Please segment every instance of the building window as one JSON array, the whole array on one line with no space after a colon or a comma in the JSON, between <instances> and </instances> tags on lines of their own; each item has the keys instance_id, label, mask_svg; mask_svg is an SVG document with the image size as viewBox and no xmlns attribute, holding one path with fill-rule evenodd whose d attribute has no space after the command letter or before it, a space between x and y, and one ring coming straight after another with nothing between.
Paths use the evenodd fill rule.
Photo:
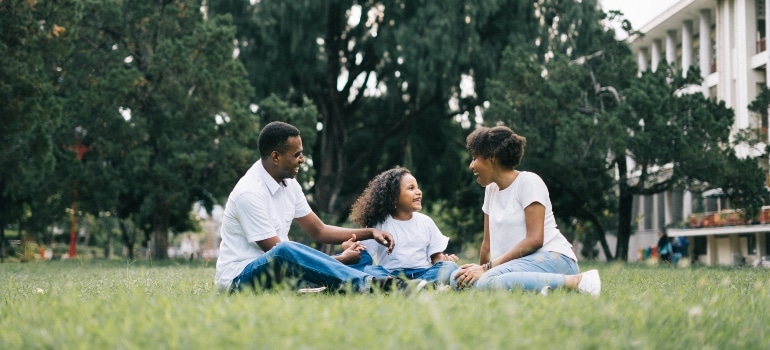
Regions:
<instances>
[{"instance_id":1,"label":"building window","mask_svg":"<svg viewBox=\"0 0 770 350\"><path fill-rule=\"evenodd\" d=\"M705 236L695 236L693 240L694 240L693 245L693 253L695 257L707 254L707 237Z\"/></svg>"},{"instance_id":2,"label":"building window","mask_svg":"<svg viewBox=\"0 0 770 350\"><path fill-rule=\"evenodd\" d=\"M768 49L765 43L765 38L767 33L765 33L765 3L763 0L759 0L756 2L757 8L757 54Z\"/></svg>"},{"instance_id":3,"label":"building window","mask_svg":"<svg viewBox=\"0 0 770 350\"><path fill-rule=\"evenodd\" d=\"M749 255L755 255L757 254L756 239L756 235L754 234L747 234L739 236L746 239L747 253Z\"/></svg>"},{"instance_id":4,"label":"building window","mask_svg":"<svg viewBox=\"0 0 770 350\"><path fill-rule=\"evenodd\" d=\"M653 223L654 209L653 211L654 203L654 196L650 195L643 196L644 208L644 229L650 230L654 228Z\"/></svg>"}]
</instances>

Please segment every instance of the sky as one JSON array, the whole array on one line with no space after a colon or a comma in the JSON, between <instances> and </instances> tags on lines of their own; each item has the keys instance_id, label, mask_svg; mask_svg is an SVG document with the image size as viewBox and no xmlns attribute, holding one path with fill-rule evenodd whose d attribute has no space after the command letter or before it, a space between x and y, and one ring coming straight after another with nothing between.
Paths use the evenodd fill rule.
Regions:
<instances>
[{"instance_id":1,"label":"sky","mask_svg":"<svg viewBox=\"0 0 770 350\"><path fill-rule=\"evenodd\" d=\"M620 10L631 23L634 29L639 29L647 23L653 18L667 9L680 0L600 0L602 7L605 11L614 10Z\"/></svg>"}]
</instances>

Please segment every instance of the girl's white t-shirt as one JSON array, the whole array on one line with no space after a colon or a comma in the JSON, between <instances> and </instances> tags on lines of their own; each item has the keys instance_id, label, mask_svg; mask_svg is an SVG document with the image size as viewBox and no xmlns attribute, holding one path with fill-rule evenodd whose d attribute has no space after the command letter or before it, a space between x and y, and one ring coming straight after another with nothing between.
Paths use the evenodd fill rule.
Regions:
<instances>
[{"instance_id":1,"label":"girl's white t-shirt","mask_svg":"<svg viewBox=\"0 0 770 350\"><path fill-rule=\"evenodd\" d=\"M431 218L419 212L415 212L410 220L404 221L397 220L390 216L382 223L375 226L375 228L390 233L395 241L395 246L391 254L387 254L386 247L371 239L362 241L375 263L390 271L408 268L427 268L432 266L430 255L441 252L447 248L449 238L444 236Z\"/></svg>"},{"instance_id":2,"label":"girl's white t-shirt","mask_svg":"<svg viewBox=\"0 0 770 350\"><path fill-rule=\"evenodd\" d=\"M524 209L531 204L537 202L545 206L544 241L539 251L551 251L560 253L576 261L576 256L569 241L563 236L557 227L547 187L541 178L536 173L522 171L508 188L501 191L495 182L485 186L485 197L482 209L489 217L490 245L490 255L492 259L499 257L511 249L526 237L526 226Z\"/></svg>"}]
</instances>

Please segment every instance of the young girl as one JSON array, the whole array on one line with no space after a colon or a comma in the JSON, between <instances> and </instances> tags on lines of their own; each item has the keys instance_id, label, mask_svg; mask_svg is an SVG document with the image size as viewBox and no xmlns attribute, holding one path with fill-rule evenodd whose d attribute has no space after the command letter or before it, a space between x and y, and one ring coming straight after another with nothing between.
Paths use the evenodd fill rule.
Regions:
<instances>
[{"instance_id":1,"label":"young girl","mask_svg":"<svg viewBox=\"0 0 770 350\"><path fill-rule=\"evenodd\" d=\"M441 285L448 285L450 273L458 268L456 263L457 257L453 254L448 255L443 253L447 246L449 238L443 235L431 218L418 212L422 209L422 192L419 188L416 180L407 168L397 167L377 175L353 204L351 217L354 222L363 227L375 228L392 234L396 245L390 254L372 239L360 242L367 248L361 252L361 261L355 266L376 277L404 277L410 279L420 279ZM351 242L345 242L342 247L346 249ZM366 264L373 260L374 265Z\"/></svg>"}]
</instances>

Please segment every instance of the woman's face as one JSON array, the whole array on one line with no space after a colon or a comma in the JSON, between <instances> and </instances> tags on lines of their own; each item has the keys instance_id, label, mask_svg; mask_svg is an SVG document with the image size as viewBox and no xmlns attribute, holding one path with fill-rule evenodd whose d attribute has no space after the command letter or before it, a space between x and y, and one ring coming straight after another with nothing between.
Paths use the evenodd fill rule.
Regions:
<instances>
[{"instance_id":1,"label":"woman's face","mask_svg":"<svg viewBox=\"0 0 770 350\"><path fill-rule=\"evenodd\" d=\"M476 180L482 187L486 187L488 185L492 182L493 166L490 158L477 157L473 157L471 162L468 168L477 176Z\"/></svg>"},{"instance_id":2,"label":"woman's face","mask_svg":"<svg viewBox=\"0 0 770 350\"><path fill-rule=\"evenodd\" d=\"M397 212L412 213L421 210L422 191L419 188L416 180L414 176L408 173L401 176L400 187L400 191L396 206Z\"/></svg>"}]
</instances>

